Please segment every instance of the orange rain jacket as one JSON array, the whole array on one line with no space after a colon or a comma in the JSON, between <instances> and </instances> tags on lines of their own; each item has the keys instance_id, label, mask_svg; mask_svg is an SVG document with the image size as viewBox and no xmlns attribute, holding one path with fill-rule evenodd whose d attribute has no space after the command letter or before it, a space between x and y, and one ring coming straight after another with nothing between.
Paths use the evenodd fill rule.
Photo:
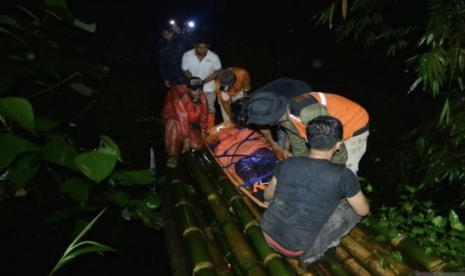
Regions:
<instances>
[{"instance_id":1,"label":"orange rain jacket","mask_svg":"<svg viewBox=\"0 0 465 276\"><path fill-rule=\"evenodd\" d=\"M203 144L200 130L207 128L208 103L204 93L200 93L200 104L195 104L192 100L189 92L189 88L185 85L173 85L166 95L162 112L163 125L165 130L165 146L167 154L179 155L182 139L187 137L190 138L192 148L201 148Z\"/></svg>"}]
</instances>

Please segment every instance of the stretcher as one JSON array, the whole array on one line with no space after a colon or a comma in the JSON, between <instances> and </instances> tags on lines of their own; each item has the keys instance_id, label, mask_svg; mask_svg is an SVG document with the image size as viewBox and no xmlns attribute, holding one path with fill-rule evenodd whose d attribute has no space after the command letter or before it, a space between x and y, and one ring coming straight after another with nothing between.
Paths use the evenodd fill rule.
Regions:
<instances>
[{"instance_id":1,"label":"stretcher","mask_svg":"<svg viewBox=\"0 0 465 276\"><path fill-rule=\"evenodd\" d=\"M263 208L267 208L268 204L263 197L264 190L266 189L268 182L256 181L252 183L247 183L236 173L226 168L225 164L223 164L215 154L214 149L216 145L213 141L218 140L217 135L220 130L224 128L234 128L234 124L227 122L216 126L208 131L209 134L205 140L206 150L213 156L217 163L223 170L226 175L230 180L242 193L259 206Z\"/></svg>"}]
</instances>

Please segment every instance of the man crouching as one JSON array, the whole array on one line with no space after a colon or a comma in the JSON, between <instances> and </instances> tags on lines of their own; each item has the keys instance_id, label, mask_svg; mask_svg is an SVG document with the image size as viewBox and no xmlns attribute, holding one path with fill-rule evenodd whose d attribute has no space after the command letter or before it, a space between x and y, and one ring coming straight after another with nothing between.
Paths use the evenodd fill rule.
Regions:
<instances>
[{"instance_id":1,"label":"man crouching","mask_svg":"<svg viewBox=\"0 0 465 276\"><path fill-rule=\"evenodd\" d=\"M273 178L265 191L265 200L271 201L261 220L261 225L266 241L272 248L286 256L298 258L302 267L306 267L321 258L329 248L333 248L339 244L341 238L347 234L359 221L362 216L366 216L369 212L369 207L355 174L344 166L330 162L330 160L335 151L341 146L343 129L340 120L330 116L319 116L309 122L306 131L310 148L310 153L308 157L295 157L282 161L275 169Z\"/></svg>"},{"instance_id":2,"label":"man crouching","mask_svg":"<svg viewBox=\"0 0 465 276\"><path fill-rule=\"evenodd\" d=\"M198 77L193 77L188 80L188 85L172 85L165 99L162 114L164 130L164 136L165 148L167 155L167 161L166 166L172 168L177 166L179 155L191 149L200 149L203 145L203 139L206 134L208 109L207 99L202 90L203 81Z\"/></svg>"}]
</instances>

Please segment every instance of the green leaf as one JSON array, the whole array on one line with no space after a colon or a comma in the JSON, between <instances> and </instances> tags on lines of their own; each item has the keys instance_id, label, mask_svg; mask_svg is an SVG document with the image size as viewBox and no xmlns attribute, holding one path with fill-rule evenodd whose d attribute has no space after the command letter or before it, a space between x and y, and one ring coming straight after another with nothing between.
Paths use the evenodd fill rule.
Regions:
<instances>
[{"instance_id":1,"label":"green leaf","mask_svg":"<svg viewBox=\"0 0 465 276\"><path fill-rule=\"evenodd\" d=\"M403 208L404 210L408 212L411 212L413 209L414 205L407 201L405 203L404 201Z\"/></svg>"},{"instance_id":2,"label":"green leaf","mask_svg":"<svg viewBox=\"0 0 465 276\"><path fill-rule=\"evenodd\" d=\"M23 153L29 148L33 147L34 145L32 142L10 133L0 134L0 172L4 169L14 161L17 157Z\"/></svg>"},{"instance_id":3,"label":"green leaf","mask_svg":"<svg viewBox=\"0 0 465 276\"><path fill-rule=\"evenodd\" d=\"M377 235L374 239L374 241L381 242L386 242L387 240L385 235Z\"/></svg>"},{"instance_id":4,"label":"green leaf","mask_svg":"<svg viewBox=\"0 0 465 276\"><path fill-rule=\"evenodd\" d=\"M44 0L43 3L44 8L48 10L54 14L54 15L59 17L62 20L70 23L73 21L74 17L70 10L69 9L67 4L65 0Z\"/></svg>"},{"instance_id":5,"label":"green leaf","mask_svg":"<svg viewBox=\"0 0 465 276\"><path fill-rule=\"evenodd\" d=\"M440 126L442 124L448 125L449 123L450 112L450 108L449 99L446 99L446 100L443 106L440 116L439 122Z\"/></svg>"},{"instance_id":6,"label":"green leaf","mask_svg":"<svg viewBox=\"0 0 465 276\"><path fill-rule=\"evenodd\" d=\"M39 169L38 159L38 153L34 154L26 155L21 157L16 161L12 165L9 170L8 177L10 181L15 187L17 189L25 188L32 178L36 175Z\"/></svg>"},{"instance_id":7,"label":"green leaf","mask_svg":"<svg viewBox=\"0 0 465 276\"><path fill-rule=\"evenodd\" d=\"M78 154L74 147L70 145L65 139L52 139L51 141L47 142L41 150L42 159L58 165L64 166L72 170L77 170L76 164L73 162Z\"/></svg>"},{"instance_id":8,"label":"green leaf","mask_svg":"<svg viewBox=\"0 0 465 276\"><path fill-rule=\"evenodd\" d=\"M93 180L99 182L106 178L113 170L117 160L117 153L113 149L109 148L100 148L91 152L83 153L79 155L74 159L75 163L81 172L88 177Z\"/></svg>"},{"instance_id":9,"label":"green leaf","mask_svg":"<svg viewBox=\"0 0 465 276\"><path fill-rule=\"evenodd\" d=\"M59 190L63 193L69 196L74 200L82 204L83 204L87 201L89 192L89 186L86 182L79 178L73 178L67 180L61 184Z\"/></svg>"},{"instance_id":10,"label":"green leaf","mask_svg":"<svg viewBox=\"0 0 465 276\"><path fill-rule=\"evenodd\" d=\"M443 228L444 227L447 225L447 218L441 216L437 216L435 217L431 220L431 221L434 226Z\"/></svg>"},{"instance_id":11,"label":"green leaf","mask_svg":"<svg viewBox=\"0 0 465 276\"><path fill-rule=\"evenodd\" d=\"M155 209L159 207L161 202L159 196L154 194L150 194L145 198L144 199L144 203L147 208L151 209Z\"/></svg>"},{"instance_id":12,"label":"green leaf","mask_svg":"<svg viewBox=\"0 0 465 276\"><path fill-rule=\"evenodd\" d=\"M397 229L393 229L389 231L388 234L391 239L396 238L402 235L401 234Z\"/></svg>"},{"instance_id":13,"label":"green leaf","mask_svg":"<svg viewBox=\"0 0 465 276\"><path fill-rule=\"evenodd\" d=\"M113 149L116 153L119 161L122 162L122 159L120 150L118 145L109 137L105 135L100 135L101 140L105 146L110 148Z\"/></svg>"},{"instance_id":14,"label":"green leaf","mask_svg":"<svg viewBox=\"0 0 465 276\"><path fill-rule=\"evenodd\" d=\"M77 257L84 254L93 252L98 253L106 251L111 251L118 252L112 248L93 241L88 241L78 242L92 227L99 218L106 210L105 208L82 230L66 249L63 255L53 268L49 275L53 274L59 269L66 264Z\"/></svg>"},{"instance_id":15,"label":"green leaf","mask_svg":"<svg viewBox=\"0 0 465 276\"><path fill-rule=\"evenodd\" d=\"M119 185L129 186L134 184L139 185L149 185L154 183L155 179L150 170L122 170L120 171L116 171L112 173L111 178L115 180Z\"/></svg>"},{"instance_id":16,"label":"green leaf","mask_svg":"<svg viewBox=\"0 0 465 276\"><path fill-rule=\"evenodd\" d=\"M28 100L23 98L11 97L0 99L0 114L13 121L19 124L21 127L34 134L35 133L34 124L34 116L32 107Z\"/></svg>"},{"instance_id":17,"label":"green leaf","mask_svg":"<svg viewBox=\"0 0 465 276\"><path fill-rule=\"evenodd\" d=\"M450 210L449 215L449 219L451 227L456 230L461 232L465 230L465 229L464 225L460 222L460 220L458 216L454 210Z\"/></svg>"},{"instance_id":18,"label":"green leaf","mask_svg":"<svg viewBox=\"0 0 465 276\"><path fill-rule=\"evenodd\" d=\"M35 129L41 132L47 132L57 127L60 123L59 121L48 118L42 117L37 117L35 120Z\"/></svg>"},{"instance_id":19,"label":"green leaf","mask_svg":"<svg viewBox=\"0 0 465 276\"><path fill-rule=\"evenodd\" d=\"M380 258L379 259L379 263L381 267L381 268L385 269L390 267L390 263L386 258L382 257Z\"/></svg>"},{"instance_id":20,"label":"green leaf","mask_svg":"<svg viewBox=\"0 0 465 276\"><path fill-rule=\"evenodd\" d=\"M399 251L393 251L391 254L397 261L402 262L403 258L401 252Z\"/></svg>"},{"instance_id":21,"label":"green leaf","mask_svg":"<svg viewBox=\"0 0 465 276\"><path fill-rule=\"evenodd\" d=\"M420 235L425 233L425 230L422 228L418 227L414 227L411 231L412 235Z\"/></svg>"}]
</instances>

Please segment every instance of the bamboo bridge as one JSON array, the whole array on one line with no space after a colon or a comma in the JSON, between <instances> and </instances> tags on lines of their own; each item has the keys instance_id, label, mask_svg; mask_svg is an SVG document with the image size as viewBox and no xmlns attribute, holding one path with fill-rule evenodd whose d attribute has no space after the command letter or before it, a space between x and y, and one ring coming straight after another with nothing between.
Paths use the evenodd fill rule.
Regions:
<instances>
[{"instance_id":1,"label":"bamboo bridge","mask_svg":"<svg viewBox=\"0 0 465 276\"><path fill-rule=\"evenodd\" d=\"M369 228L361 225L357 226L344 238L336 249L336 257L323 262L317 262L305 270L299 267L297 261L284 258L269 247L264 239L258 222L263 211L237 189L209 152L191 152L185 154L176 169L167 172L169 180L160 190L164 205L165 239L173 275L197 275L201 276L216 275L271 275L281 276L294 275L315 275L319 276L338 275L414 275L416 271L423 272L439 272L447 270L446 263L442 259L429 255L411 239L400 233L393 236L392 231L374 218L369 217ZM383 234L390 242L376 242L375 237ZM394 255L393 252L402 252Z\"/></svg>"}]
</instances>

